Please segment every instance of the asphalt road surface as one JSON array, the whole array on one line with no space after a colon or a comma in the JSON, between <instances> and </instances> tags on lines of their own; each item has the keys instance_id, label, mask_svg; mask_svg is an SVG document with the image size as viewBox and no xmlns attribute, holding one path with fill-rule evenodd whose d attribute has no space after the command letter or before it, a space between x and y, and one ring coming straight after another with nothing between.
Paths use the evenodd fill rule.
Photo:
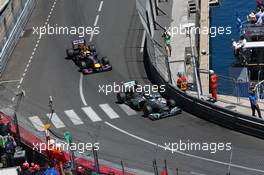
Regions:
<instances>
[{"instance_id":1,"label":"asphalt road surface","mask_svg":"<svg viewBox=\"0 0 264 175\"><path fill-rule=\"evenodd\" d=\"M99 91L99 85L112 85L123 81L136 79L143 84L149 84L144 69L143 56L140 52L142 39L142 27L135 9L135 0L110 0L106 1L84 0L47 0L38 2L21 38L10 59L7 69L2 78L22 81L4 87L10 89L4 103L14 104L17 99L12 99L16 91L25 90L26 96L21 103L19 110L19 119L21 124L25 126L35 134L40 135L43 123L47 121L49 95L53 97L53 105L55 112L52 122L52 130L61 136L65 131L70 131L75 142L100 142L99 158L104 160L106 164L119 164L122 159L127 167L153 173L152 161L156 158L160 172L163 167L163 160L166 159L170 170L179 169L181 174L192 174L223 175L227 171L229 162L232 175L264 174L263 154L264 150L264 144L262 140L235 132L204 121L187 113L156 121L152 121L142 117L142 113L134 111L125 106L116 104L115 94L111 93L107 95ZM75 27L93 27L98 26L101 34L95 35L85 35L87 41L95 44L100 56L107 56L113 67L113 71L83 76L71 60L65 60L65 49L71 47L71 40L79 36L72 34L62 34L44 35L40 38L33 29L49 24L50 26ZM218 151L214 153L207 151L187 151L179 152L165 149L165 144L181 142L190 143L207 143L212 145L211 150L215 149L212 143L231 143L232 151ZM142 171L136 174L144 174ZM90 154L89 150L86 154Z\"/></svg>"}]
</instances>

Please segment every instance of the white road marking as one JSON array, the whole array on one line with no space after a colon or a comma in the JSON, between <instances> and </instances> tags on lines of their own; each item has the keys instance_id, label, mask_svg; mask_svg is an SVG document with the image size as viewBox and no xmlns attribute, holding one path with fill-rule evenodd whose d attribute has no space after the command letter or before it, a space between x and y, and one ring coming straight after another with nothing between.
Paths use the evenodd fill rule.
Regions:
<instances>
[{"instance_id":1,"label":"white road marking","mask_svg":"<svg viewBox=\"0 0 264 175\"><path fill-rule=\"evenodd\" d=\"M101 104L99 105L102 110L108 115L110 119L114 119L119 118L119 115L107 104Z\"/></svg>"},{"instance_id":2,"label":"white road marking","mask_svg":"<svg viewBox=\"0 0 264 175\"><path fill-rule=\"evenodd\" d=\"M83 122L77 114L72 110L68 110L64 111L65 113L73 123L74 125L78 125L83 124Z\"/></svg>"},{"instance_id":3,"label":"white road marking","mask_svg":"<svg viewBox=\"0 0 264 175\"><path fill-rule=\"evenodd\" d=\"M93 38L93 34L94 36L93 31L90 36L89 42L92 42Z\"/></svg>"},{"instance_id":4,"label":"white road marking","mask_svg":"<svg viewBox=\"0 0 264 175\"><path fill-rule=\"evenodd\" d=\"M173 150L175 154L176 153L177 153L187 157L195 158L201 160L206 161L217 164L234 167L237 168L250 171L264 173L264 170L257 169L244 166L241 165L224 162L199 156L194 155L187 153L175 150ZM149 144L154 146L157 147L161 148L168 151L172 151L172 149L170 149L162 145L160 145L158 144L145 139L130 133L110 123L105 121L104 123L110 127L111 127L116 130L133 138Z\"/></svg>"},{"instance_id":5,"label":"white road marking","mask_svg":"<svg viewBox=\"0 0 264 175\"><path fill-rule=\"evenodd\" d=\"M10 100L14 101L15 99L15 97L11 97L13 98Z\"/></svg>"},{"instance_id":6,"label":"white road marking","mask_svg":"<svg viewBox=\"0 0 264 175\"><path fill-rule=\"evenodd\" d=\"M97 25L99 19L99 15L96 15L95 21L94 22L94 26L98 26Z\"/></svg>"},{"instance_id":7,"label":"white road marking","mask_svg":"<svg viewBox=\"0 0 264 175\"><path fill-rule=\"evenodd\" d=\"M119 104L120 108L129 116L135 115L138 113L136 111L132 109L128 106L124 104Z\"/></svg>"},{"instance_id":8,"label":"white road marking","mask_svg":"<svg viewBox=\"0 0 264 175\"><path fill-rule=\"evenodd\" d=\"M82 109L89 118L94 122L102 121L102 120L97 114L91 107L83 107Z\"/></svg>"},{"instance_id":9,"label":"white road marking","mask_svg":"<svg viewBox=\"0 0 264 175\"><path fill-rule=\"evenodd\" d=\"M35 128L39 131L44 131L44 124L43 123L38 116L31 116L33 117L29 117L30 122L32 123Z\"/></svg>"},{"instance_id":10,"label":"white road marking","mask_svg":"<svg viewBox=\"0 0 264 175\"><path fill-rule=\"evenodd\" d=\"M23 76L22 74L22 78L20 84L21 84L23 80L24 75L25 77L25 72L27 72L29 65L30 64L33 57L39 45L40 39L41 39L41 35L39 35L39 39L37 40L34 49L33 47L33 51L30 57L27 65L25 70L24 71ZM47 25L48 20L49 22L49 18L50 18L55 6L57 0L54 0L54 2L51 8L48 16L46 20L45 25ZM20 88L20 85L19 86L16 88Z\"/></svg>"},{"instance_id":11,"label":"white road marking","mask_svg":"<svg viewBox=\"0 0 264 175\"><path fill-rule=\"evenodd\" d=\"M83 75L84 74L80 73L80 79L79 86L80 96L82 101L85 107L86 105L87 107L87 103L84 97L83 90Z\"/></svg>"},{"instance_id":12,"label":"white road marking","mask_svg":"<svg viewBox=\"0 0 264 175\"><path fill-rule=\"evenodd\" d=\"M101 12L103 4L103 1L101 1L98 9L98 12Z\"/></svg>"},{"instance_id":13,"label":"white road marking","mask_svg":"<svg viewBox=\"0 0 264 175\"><path fill-rule=\"evenodd\" d=\"M23 78L21 78L19 83L21 84L23 82Z\"/></svg>"},{"instance_id":14,"label":"white road marking","mask_svg":"<svg viewBox=\"0 0 264 175\"><path fill-rule=\"evenodd\" d=\"M64 124L59 117L58 117L56 113L53 113L51 120L52 124L57 128L63 128L66 126ZM50 112L48 115L47 113L47 117L50 118L50 114L51 116Z\"/></svg>"},{"instance_id":15,"label":"white road marking","mask_svg":"<svg viewBox=\"0 0 264 175\"><path fill-rule=\"evenodd\" d=\"M144 50L145 41L146 37L146 32L144 29L141 43L141 47L140 52L141 54Z\"/></svg>"},{"instance_id":16,"label":"white road marking","mask_svg":"<svg viewBox=\"0 0 264 175\"><path fill-rule=\"evenodd\" d=\"M20 83L17 87L18 90L20 87Z\"/></svg>"}]
</instances>

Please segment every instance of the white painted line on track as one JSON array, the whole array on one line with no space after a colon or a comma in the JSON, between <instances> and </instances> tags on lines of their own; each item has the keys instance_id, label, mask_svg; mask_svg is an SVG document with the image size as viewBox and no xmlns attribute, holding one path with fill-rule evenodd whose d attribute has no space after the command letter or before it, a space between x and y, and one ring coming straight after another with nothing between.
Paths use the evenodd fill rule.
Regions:
<instances>
[{"instance_id":1,"label":"white painted line on track","mask_svg":"<svg viewBox=\"0 0 264 175\"><path fill-rule=\"evenodd\" d=\"M19 84L21 84L22 83L24 78L21 78Z\"/></svg>"},{"instance_id":2,"label":"white painted line on track","mask_svg":"<svg viewBox=\"0 0 264 175\"><path fill-rule=\"evenodd\" d=\"M90 36L89 42L92 42L93 38L93 34L94 36L93 32Z\"/></svg>"},{"instance_id":3,"label":"white painted line on track","mask_svg":"<svg viewBox=\"0 0 264 175\"><path fill-rule=\"evenodd\" d=\"M84 97L83 88L83 73L80 73L80 77L79 86L80 96L82 101L85 107L86 105L87 107L87 103Z\"/></svg>"},{"instance_id":4,"label":"white painted line on track","mask_svg":"<svg viewBox=\"0 0 264 175\"><path fill-rule=\"evenodd\" d=\"M37 49L39 45L41 39L41 35L40 35L38 40L36 42L35 47L34 47L30 57L27 66L26 64L26 69L25 69L21 79L21 81L19 85L18 87L17 85L18 90L20 87L21 82L22 84L23 78L26 74L25 74L27 71L29 67L29 63L30 65L32 58L33 60L33 56L34 56ZM48 16L46 20L45 25L47 25L47 21L48 23L50 16L51 18L52 11L53 11L57 0L55 0L51 8Z\"/></svg>"},{"instance_id":5,"label":"white painted line on track","mask_svg":"<svg viewBox=\"0 0 264 175\"><path fill-rule=\"evenodd\" d=\"M65 112L65 113L73 123L74 125L78 125L83 124L83 122L80 118L74 111L75 110L67 110L63 112Z\"/></svg>"},{"instance_id":6,"label":"white painted line on track","mask_svg":"<svg viewBox=\"0 0 264 175\"><path fill-rule=\"evenodd\" d=\"M176 150L174 150L173 149L174 153L177 153L187 157L195 158L201 160L217 164L233 167L245 170L256 172L264 173L264 170L257 169L244 166L241 165L224 162L199 156L194 155L187 153ZM120 132L133 138L141 141L147 143L156 147L162 148L164 150L171 151L173 150L172 149L166 147L150 141L148 140L135 135L128 132L110 123L105 121L104 123L110 127Z\"/></svg>"},{"instance_id":7,"label":"white painted line on track","mask_svg":"<svg viewBox=\"0 0 264 175\"><path fill-rule=\"evenodd\" d=\"M30 122L32 123L35 128L39 131L44 131L44 124L43 123L38 116L31 116L33 117L29 117Z\"/></svg>"},{"instance_id":8,"label":"white painted line on track","mask_svg":"<svg viewBox=\"0 0 264 175\"><path fill-rule=\"evenodd\" d=\"M146 36L146 32L144 29L141 43L141 46L140 53L143 53L144 49L145 42Z\"/></svg>"},{"instance_id":9,"label":"white painted line on track","mask_svg":"<svg viewBox=\"0 0 264 175\"><path fill-rule=\"evenodd\" d=\"M97 25L99 19L99 15L96 15L95 21L94 22L94 26L98 26Z\"/></svg>"},{"instance_id":10,"label":"white painted line on track","mask_svg":"<svg viewBox=\"0 0 264 175\"><path fill-rule=\"evenodd\" d=\"M114 119L119 118L119 115L107 104L101 104L99 105L102 110L108 115L110 119Z\"/></svg>"},{"instance_id":11,"label":"white painted line on track","mask_svg":"<svg viewBox=\"0 0 264 175\"><path fill-rule=\"evenodd\" d=\"M101 12L103 4L103 1L101 1L98 9L98 12Z\"/></svg>"},{"instance_id":12,"label":"white painted line on track","mask_svg":"<svg viewBox=\"0 0 264 175\"><path fill-rule=\"evenodd\" d=\"M66 126L64 124L59 117L58 117L56 113L53 113L51 120L52 124L57 128L63 128ZM48 115L47 113L47 117L50 118L50 114L51 116L50 112Z\"/></svg>"},{"instance_id":13,"label":"white painted line on track","mask_svg":"<svg viewBox=\"0 0 264 175\"><path fill-rule=\"evenodd\" d=\"M131 109L128 105L124 104L119 104L119 107L129 116L136 115L137 113L135 110Z\"/></svg>"},{"instance_id":14,"label":"white painted line on track","mask_svg":"<svg viewBox=\"0 0 264 175\"><path fill-rule=\"evenodd\" d=\"M102 121L102 120L97 114L91 107L83 107L82 109L89 118L94 122Z\"/></svg>"}]
</instances>

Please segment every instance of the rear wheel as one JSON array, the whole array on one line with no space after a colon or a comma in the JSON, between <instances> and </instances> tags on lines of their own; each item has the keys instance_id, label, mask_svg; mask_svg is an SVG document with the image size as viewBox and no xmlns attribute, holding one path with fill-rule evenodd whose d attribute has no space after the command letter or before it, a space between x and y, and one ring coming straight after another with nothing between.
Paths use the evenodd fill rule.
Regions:
<instances>
[{"instance_id":1,"label":"rear wheel","mask_svg":"<svg viewBox=\"0 0 264 175\"><path fill-rule=\"evenodd\" d=\"M153 111L152 107L149 105L145 105L144 108L144 116L146 116L150 115Z\"/></svg>"},{"instance_id":2,"label":"rear wheel","mask_svg":"<svg viewBox=\"0 0 264 175\"><path fill-rule=\"evenodd\" d=\"M117 102L121 104L125 103L126 99L126 94L122 92L118 92L120 93L117 93Z\"/></svg>"},{"instance_id":3,"label":"rear wheel","mask_svg":"<svg viewBox=\"0 0 264 175\"><path fill-rule=\"evenodd\" d=\"M170 99L168 100L167 101L167 105L170 109L175 107L176 105L176 104L175 100L171 99Z\"/></svg>"}]
</instances>

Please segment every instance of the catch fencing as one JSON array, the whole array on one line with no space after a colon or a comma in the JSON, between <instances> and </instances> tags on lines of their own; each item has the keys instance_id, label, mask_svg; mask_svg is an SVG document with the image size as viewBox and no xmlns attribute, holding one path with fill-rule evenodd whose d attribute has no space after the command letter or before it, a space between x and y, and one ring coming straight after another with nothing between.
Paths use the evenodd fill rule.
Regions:
<instances>
[{"instance_id":1,"label":"catch fencing","mask_svg":"<svg viewBox=\"0 0 264 175\"><path fill-rule=\"evenodd\" d=\"M146 40L147 38L147 43L146 41L147 47L146 46L148 53L150 56L150 60L152 64L157 70L164 79L165 81L170 82L171 82L171 77L169 65L168 59L165 52L165 49L160 45L153 39L148 35L147 34Z\"/></svg>"},{"instance_id":2,"label":"catch fencing","mask_svg":"<svg viewBox=\"0 0 264 175\"><path fill-rule=\"evenodd\" d=\"M1 76L5 68L9 58L17 43L30 16L35 6L36 2L36 0L10 0L2 13L0 17L0 76Z\"/></svg>"}]
</instances>

